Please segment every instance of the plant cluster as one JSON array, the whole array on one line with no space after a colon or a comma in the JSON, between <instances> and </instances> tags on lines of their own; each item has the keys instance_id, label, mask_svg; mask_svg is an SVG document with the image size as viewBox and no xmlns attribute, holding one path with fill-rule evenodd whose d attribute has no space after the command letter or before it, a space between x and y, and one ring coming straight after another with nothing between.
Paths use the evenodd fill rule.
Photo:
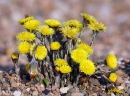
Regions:
<instances>
[{"instance_id":1,"label":"plant cluster","mask_svg":"<svg viewBox=\"0 0 130 96\"><path fill-rule=\"evenodd\" d=\"M66 85L70 83L74 86L79 86L82 90L84 82L88 82L89 78L94 78L98 79L99 82L106 87L107 90L109 84L111 84L113 89L117 91L114 86L114 82L117 80L118 76L115 72L115 71L117 67L117 59L115 55L113 54L108 54L108 55L105 60L94 62L90 59L90 58L93 53L93 49L92 47L96 36L102 31L106 32L106 28L104 24L96 20L96 18L88 14L84 13L81 14L81 15L83 19L83 23L77 20L68 20L62 24L58 21L53 19L50 19L44 20L44 24L41 24L41 22L33 17L34 16L26 16L23 19L19 20L19 24L20 24L26 29L24 32L20 32L16 37L18 41L20 41L18 48L19 54L24 54L26 55L28 59L28 63L25 67L25 70L29 73L30 77L34 79L39 78L38 82L42 84L46 84L47 87L50 83L50 85L54 85L60 87L66 86ZM89 27L92 31L92 39L90 43L88 44L84 43L81 39L81 38L82 33ZM15 69L17 69L18 57L19 57L18 53L13 53L12 55L12 59L14 63L15 67ZM108 66L110 70L109 72L102 70L101 66ZM44 76L44 79L40 77Z\"/></svg>"}]
</instances>

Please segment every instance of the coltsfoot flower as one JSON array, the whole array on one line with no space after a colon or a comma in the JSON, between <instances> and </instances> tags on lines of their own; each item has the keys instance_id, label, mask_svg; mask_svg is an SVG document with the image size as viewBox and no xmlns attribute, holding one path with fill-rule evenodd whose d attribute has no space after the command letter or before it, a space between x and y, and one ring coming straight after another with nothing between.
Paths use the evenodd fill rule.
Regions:
<instances>
[{"instance_id":1,"label":"coltsfoot flower","mask_svg":"<svg viewBox=\"0 0 130 96\"><path fill-rule=\"evenodd\" d=\"M81 31L83 27L82 23L80 21L76 20L69 20L65 22L64 21L64 26L67 27L77 28L79 32L80 31Z\"/></svg>"},{"instance_id":2,"label":"coltsfoot flower","mask_svg":"<svg viewBox=\"0 0 130 96\"><path fill-rule=\"evenodd\" d=\"M18 46L18 51L22 54L26 54L30 52L30 45L31 47L30 43L29 43L25 41L23 42L21 42Z\"/></svg>"},{"instance_id":3,"label":"coltsfoot flower","mask_svg":"<svg viewBox=\"0 0 130 96\"><path fill-rule=\"evenodd\" d=\"M108 94L115 93L123 94L123 91L118 89L119 88L115 87L113 88L112 88L108 90Z\"/></svg>"},{"instance_id":4,"label":"coltsfoot flower","mask_svg":"<svg viewBox=\"0 0 130 96\"><path fill-rule=\"evenodd\" d=\"M32 43L34 44L31 44L30 51L31 56L32 55L35 47L36 45L36 43Z\"/></svg>"},{"instance_id":5,"label":"coltsfoot flower","mask_svg":"<svg viewBox=\"0 0 130 96\"><path fill-rule=\"evenodd\" d=\"M92 54L93 53L93 49L87 44L83 43L81 43L77 45L77 48L80 48L84 50L89 54Z\"/></svg>"},{"instance_id":6,"label":"coltsfoot flower","mask_svg":"<svg viewBox=\"0 0 130 96\"><path fill-rule=\"evenodd\" d=\"M97 22L96 18L86 13L81 13L82 18L83 17L87 24L86 25L90 23L94 23Z\"/></svg>"},{"instance_id":7,"label":"coltsfoot flower","mask_svg":"<svg viewBox=\"0 0 130 96\"><path fill-rule=\"evenodd\" d=\"M26 71L30 71L29 70L31 66L29 62L28 65L27 63L25 67Z\"/></svg>"},{"instance_id":8,"label":"coltsfoot flower","mask_svg":"<svg viewBox=\"0 0 130 96\"><path fill-rule=\"evenodd\" d=\"M69 38L72 38L78 34L78 29L77 28L65 27L66 28L62 28L62 32L63 34L64 35Z\"/></svg>"},{"instance_id":9,"label":"coltsfoot flower","mask_svg":"<svg viewBox=\"0 0 130 96\"><path fill-rule=\"evenodd\" d=\"M17 53L12 53L11 58L14 64L15 63L17 62L19 58L19 54Z\"/></svg>"},{"instance_id":10,"label":"coltsfoot flower","mask_svg":"<svg viewBox=\"0 0 130 96\"><path fill-rule=\"evenodd\" d=\"M75 43L76 45L76 41L78 44L82 42L83 41L79 38L73 38L72 40L74 45Z\"/></svg>"},{"instance_id":11,"label":"coltsfoot flower","mask_svg":"<svg viewBox=\"0 0 130 96\"><path fill-rule=\"evenodd\" d=\"M42 45L38 45L36 49L36 51L34 55L36 59L41 60L42 60L46 57L48 53L46 47Z\"/></svg>"},{"instance_id":12,"label":"coltsfoot flower","mask_svg":"<svg viewBox=\"0 0 130 96\"><path fill-rule=\"evenodd\" d=\"M47 25L42 25L38 26L37 30L42 33L42 35L46 36L50 36L54 34L54 30Z\"/></svg>"},{"instance_id":13,"label":"coltsfoot flower","mask_svg":"<svg viewBox=\"0 0 130 96\"><path fill-rule=\"evenodd\" d=\"M86 75L90 75L94 74L94 73L96 69L96 67L95 67L93 62L89 60L83 60L82 62L81 60L80 67L81 72L85 73Z\"/></svg>"},{"instance_id":14,"label":"coltsfoot flower","mask_svg":"<svg viewBox=\"0 0 130 96\"><path fill-rule=\"evenodd\" d=\"M108 66L111 68L115 69L117 66L117 59L115 55L113 54L108 54L108 55L106 58L107 67Z\"/></svg>"},{"instance_id":15,"label":"coltsfoot flower","mask_svg":"<svg viewBox=\"0 0 130 96\"><path fill-rule=\"evenodd\" d=\"M24 31L26 32L22 32L17 35L16 38L21 41L34 41L35 39L35 34L33 33L28 32Z\"/></svg>"},{"instance_id":16,"label":"coltsfoot flower","mask_svg":"<svg viewBox=\"0 0 130 96\"><path fill-rule=\"evenodd\" d=\"M116 81L118 77L119 76L115 73L111 73L109 77L109 80L112 82L116 82Z\"/></svg>"},{"instance_id":17,"label":"coltsfoot flower","mask_svg":"<svg viewBox=\"0 0 130 96\"><path fill-rule=\"evenodd\" d=\"M53 42L50 44L51 51L52 50L59 50L61 46L62 45L58 42L57 41Z\"/></svg>"},{"instance_id":18,"label":"coltsfoot flower","mask_svg":"<svg viewBox=\"0 0 130 96\"><path fill-rule=\"evenodd\" d=\"M54 63L56 66L60 67L64 65L68 65L67 61L64 59L59 58L55 60Z\"/></svg>"},{"instance_id":19,"label":"coltsfoot flower","mask_svg":"<svg viewBox=\"0 0 130 96\"><path fill-rule=\"evenodd\" d=\"M17 53L13 53L11 56L12 60L16 60L14 59L18 60L19 56L19 54Z\"/></svg>"},{"instance_id":20,"label":"coltsfoot flower","mask_svg":"<svg viewBox=\"0 0 130 96\"><path fill-rule=\"evenodd\" d=\"M88 24L88 28L89 28L94 31L97 32L103 31L106 32L106 28L107 29L103 23L99 22L93 22L95 23L90 23Z\"/></svg>"},{"instance_id":21,"label":"coltsfoot flower","mask_svg":"<svg viewBox=\"0 0 130 96\"><path fill-rule=\"evenodd\" d=\"M57 20L52 19L48 19L43 22L50 27L60 27L61 25L61 23Z\"/></svg>"},{"instance_id":22,"label":"coltsfoot flower","mask_svg":"<svg viewBox=\"0 0 130 96\"><path fill-rule=\"evenodd\" d=\"M31 31L36 29L40 24L41 23L37 20L33 19L34 20L30 20L25 23L24 22L24 27L29 30Z\"/></svg>"},{"instance_id":23,"label":"coltsfoot flower","mask_svg":"<svg viewBox=\"0 0 130 96\"><path fill-rule=\"evenodd\" d=\"M35 18L33 16L30 16L26 17L18 21L20 25L21 24L22 25L28 21L33 20Z\"/></svg>"},{"instance_id":24,"label":"coltsfoot flower","mask_svg":"<svg viewBox=\"0 0 130 96\"><path fill-rule=\"evenodd\" d=\"M87 59L88 55L88 54L85 50L78 48L71 51L71 57L75 62L80 63L82 61Z\"/></svg>"},{"instance_id":25,"label":"coltsfoot flower","mask_svg":"<svg viewBox=\"0 0 130 96\"><path fill-rule=\"evenodd\" d=\"M70 73L72 69L71 68L69 65L64 65L60 67L60 72L64 74Z\"/></svg>"}]
</instances>

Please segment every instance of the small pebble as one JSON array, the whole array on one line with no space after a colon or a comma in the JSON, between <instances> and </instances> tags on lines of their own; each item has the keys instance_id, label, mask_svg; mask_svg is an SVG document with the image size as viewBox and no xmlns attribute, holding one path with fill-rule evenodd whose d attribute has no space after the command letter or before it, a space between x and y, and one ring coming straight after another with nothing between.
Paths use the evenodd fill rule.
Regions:
<instances>
[{"instance_id":1,"label":"small pebble","mask_svg":"<svg viewBox=\"0 0 130 96\"><path fill-rule=\"evenodd\" d=\"M32 95L34 96L38 96L38 91L33 91Z\"/></svg>"},{"instance_id":2,"label":"small pebble","mask_svg":"<svg viewBox=\"0 0 130 96\"><path fill-rule=\"evenodd\" d=\"M30 88L25 89L29 92L30 90Z\"/></svg>"},{"instance_id":3,"label":"small pebble","mask_svg":"<svg viewBox=\"0 0 130 96\"><path fill-rule=\"evenodd\" d=\"M19 91L14 91L13 96L21 96L21 92Z\"/></svg>"},{"instance_id":4,"label":"small pebble","mask_svg":"<svg viewBox=\"0 0 130 96\"><path fill-rule=\"evenodd\" d=\"M50 90L46 89L43 91L41 92L44 93L46 95L48 95L50 92Z\"/></svg>"},{"instance_id":5,"label":"small pebble","mask_svg":"<svg viewBox=\"0 0 130 96\"><path fill-rule=\"evenodd\" d=\"M68 93L66 92L70 89L67 87L61 87L60 90L61 93Z\"/></svg>"},{"instance_id":6,"label":"small pebble","mask_svg":"<svg viewBox=\"0 0 130 96\"><path fill-rule=\"evenodd\" d=\"M71 93L71 96L83 96L83 94L81 93Z\"/></svg>"}]
</instances>

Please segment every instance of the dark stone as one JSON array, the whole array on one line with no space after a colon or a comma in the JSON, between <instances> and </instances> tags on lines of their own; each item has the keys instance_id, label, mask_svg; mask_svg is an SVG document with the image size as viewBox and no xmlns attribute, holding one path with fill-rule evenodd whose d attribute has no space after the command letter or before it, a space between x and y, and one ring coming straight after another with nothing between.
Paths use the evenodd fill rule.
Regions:
<instances>
[{"instance_id":1,"label":"dark stone","mask_svg":"<svg viewBox=\"0 0 130 96\"><path fill-rule=\"evenodd\" d=\"M16 88L12 87L14 88L9 89L14 92L15 91L17 91L17 88Z\"/></svg>"},{"instance_id":2,"label":"dark stone","mask_svg":"<svg viewBox=\"0 0 130 96\"><path fill-rule=\"evenodd\" d=\"M71 93L76 92L75 88L72 88L68 90L67 93Z\"/></svg>"},{"instance_id":3,"label":"dark stone","mask_svg":"<svg viewBox=\"0 0 130 96\"><path fill-rule=\"evenodd\" d=\"M48 95L50 92L50 90L46 89L43 91L41 92L44 93L46 95Z\"/></svg>"},{"instance_id":4,"label":"dark stone","mask_svg":"<svg viewBox=\"0 0 130 96\"><path fill-rule=\"evenodd\" d=\"M63 93L63 94L60 95L62 96L66 96L67 93Z\"/></svg>"}]
</instances>

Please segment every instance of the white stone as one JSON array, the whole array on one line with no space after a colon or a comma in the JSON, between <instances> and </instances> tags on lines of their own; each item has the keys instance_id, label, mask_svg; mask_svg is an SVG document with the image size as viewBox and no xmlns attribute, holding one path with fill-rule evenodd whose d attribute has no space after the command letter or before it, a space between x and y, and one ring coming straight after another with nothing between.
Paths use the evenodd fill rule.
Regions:
<instances>
[{"instance_id":1,"label":"white stone","mask_svg":"<svg viewBox=\"0 0 130 96\"><path fill-rule=\"evenodd\" d=\"M118 86L119 91L120 90L124 89L124 87L122 86Z\"/></svg>"},{"instance_id":2,"label":"white stone","mask_svg":"<svg viewBox=\"0 0 130 96\"><path fill-rule=\"evenodd\" d=\"M0 71L0 73L3 73L3 71Z\"/></svg>"},{"instance_id":3,"label":"white stone","mask_svg":"<svg viewBox=\"0 0 130 96\"><path fill-rule=\"evenodd\" d=\"M30 88L25 89L29 92L30 90Z\"/></svg>"},{"instance_id":4,"label":"white stone","mask_svg":"<svg viewBox=\"0 0 130 96\"><path fill-rule=\"evenodd\" d=\"M38 96L38 91L33 91L32 95L34 96Z\"/></svg>"},{"instance_id":5,"label":"white stone","mask_svg":"<svg viewBox=\"0 0 130 96\"><path fill-rule=\"evenodd\" d=\"M14 91L13 96L21 96L21 92L19 91Z\"/></svg>"},{"instance_id":6,"label":"white stone","mask_svg":"<svg viewBox=\"0 0 130 96\"><path fill-rule=\"evenodd\" d=\"M67 87L61 87L60 90L61 93L68 93L66 92L70 89Z\"/></svg>"},{"instance_id":7,"label":"white stone","mask_svg":"<svg viewBox=\"0 0 130 96\"><path fill-rule=\"evenodd\" d=\"M130 83L130 81L126 80L125 83Z\"/></svg>"},{"instance_id":8,"label":"white stone","mask_svg":"<svg viewBox=\"0 0 130 96\"><path fill-rule=\"evenodd\" d=\"M111 96L117 96L113 93L111 93Z\"/></svg>"}]
</instances>

